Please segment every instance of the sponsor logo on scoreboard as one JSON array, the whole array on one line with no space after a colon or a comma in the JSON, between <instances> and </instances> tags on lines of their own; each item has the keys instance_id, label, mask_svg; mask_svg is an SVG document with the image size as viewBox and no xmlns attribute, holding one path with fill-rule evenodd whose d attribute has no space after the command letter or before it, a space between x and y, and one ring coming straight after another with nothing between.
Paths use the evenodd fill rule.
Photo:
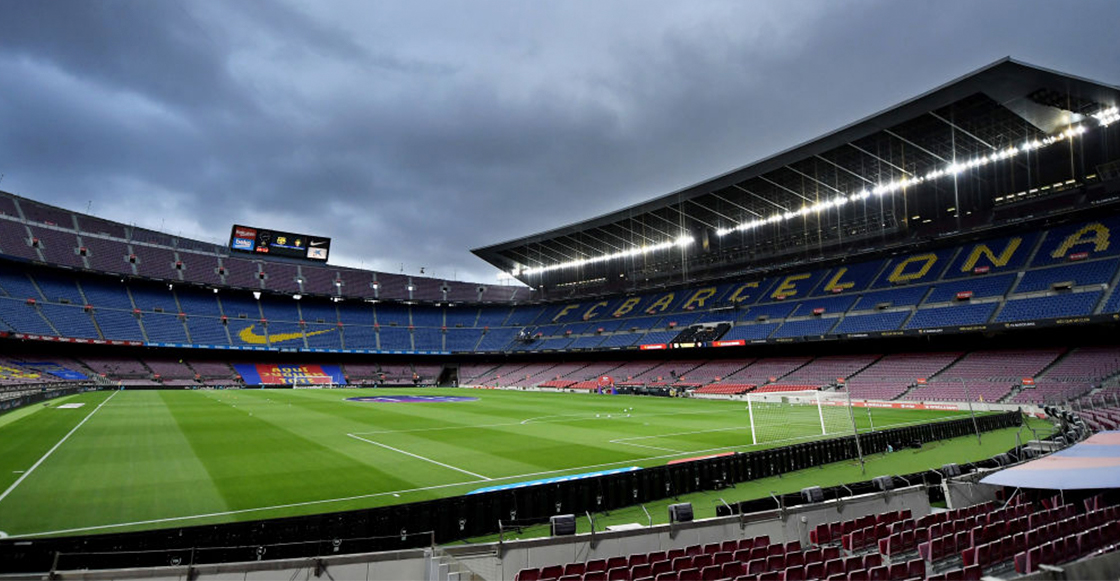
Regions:
<instances>
[{"instance_id":1,"label":"sponsor logo on scoreboard","mask_svg":"<svg viewBox=\"0 0 1120 581\"><path fill-rule=\"evenodd\" d=\"M240 250L249 251L253 251L255 243L253 239L239 238L233 238L233 249Z\"/></svg>"},{"instance_id":2,"label":"sponsor logo on scoreboard","mask_svg":"<svg viewBox=\"0 0 1120 581\"><path fill-rule=\"evenodd\" d=\"M327 260L327 249L323 247L314 245L308 248L307 258L311 259L322 260Z\"/></svg>"}]
</instances>

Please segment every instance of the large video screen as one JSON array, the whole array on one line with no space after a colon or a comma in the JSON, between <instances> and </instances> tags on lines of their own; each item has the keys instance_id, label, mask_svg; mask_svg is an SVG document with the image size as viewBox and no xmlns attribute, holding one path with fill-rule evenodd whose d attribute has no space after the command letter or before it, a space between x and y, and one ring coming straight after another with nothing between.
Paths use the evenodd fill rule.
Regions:
<instances>
[{"instance_id":1,"label":"large video screen","mask_svg":"<svg viewBox=\"0 0 1120 581\"><path fill-rule=\"evenodd\" d=\"M311 260L319 262L327 262L331 240L327 238L238 225L233 225L229 246L232 251Z\"/></svg>"}]
</instances>

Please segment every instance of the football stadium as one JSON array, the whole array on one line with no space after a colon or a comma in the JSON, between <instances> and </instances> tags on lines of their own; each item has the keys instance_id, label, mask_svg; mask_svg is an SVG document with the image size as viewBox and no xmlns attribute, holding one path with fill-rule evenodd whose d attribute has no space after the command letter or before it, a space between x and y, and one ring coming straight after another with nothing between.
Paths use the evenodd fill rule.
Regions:
<instances>
[{"instance_id":1,"label":"football stadium","mask_svg":"<svg viewBox=\"0 0 1120 581\"><path fill-rule=\"evenodd\" d=\"M470 251L523 284L484 284L331 265L331 241L345 232L301 233L231 222L228 244L209 243L0 193L0 579L422 579L444 581L691 581L1117 578L1120 559L1120 88L1007 58L949 81L929 79L932 90L792 148L634 206Z\"/></svg>"}]
</instances>

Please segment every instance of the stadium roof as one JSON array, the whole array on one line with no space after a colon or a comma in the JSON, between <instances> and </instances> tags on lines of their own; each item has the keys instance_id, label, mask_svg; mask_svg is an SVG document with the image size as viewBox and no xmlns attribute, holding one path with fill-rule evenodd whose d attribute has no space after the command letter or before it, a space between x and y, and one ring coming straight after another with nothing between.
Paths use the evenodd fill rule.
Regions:
<instances>
[{"instance_id":1,"label":"stadium roof","mask_svg":"<svg viewBox=\"0 0 1120 581\"><path fill-rule=\"evenodd\" d=\"M1120 431L1106 431L1094 435L1084 441L1069 448L1027 463L997 472L982 479L980 483L1024 488L1061 490L1086 489L1120 488Z\"/></svg>"},{"instance_id":2,"label":"stadium roof","mask_svg":"<svg viewBox=\"0 0 1120 581\"><path fill-rule=\"evenodd\" d=\"M688 243L697 231L720 237L766 222L798 217L824 204L861 200L857 193L902 184L937 171L939 176L963 161L980 159L1023 144L1044 142L1079 121L1095 115L1102 125L1114 120L1120 99L1119 88L1004 58L905 102L803 144L697 184L618 211L540 233L473 250L477 256L533 286L529 274L598 258L628 256Z\"/></svg>"}]
</instances>

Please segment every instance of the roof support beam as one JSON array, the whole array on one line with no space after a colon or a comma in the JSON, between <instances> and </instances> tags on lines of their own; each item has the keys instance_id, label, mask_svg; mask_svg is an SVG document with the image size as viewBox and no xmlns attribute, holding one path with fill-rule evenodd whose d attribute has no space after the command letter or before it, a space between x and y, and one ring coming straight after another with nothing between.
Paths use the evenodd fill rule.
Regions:
<instances>
[{"instance_id":1,"label":"roof support beam","mask_svg":"<svg viewBox=\"0 0 1120 581\"><path fill-rule=\"evenodd\" d=\"M960 132L992 150L996 150L997 148L970 132L959 127L948 120L931 111L929 114L933 117L941 121L954 130Z\"/></svg>"},{"instance_id":2,"label":"roof support beam","mask_svg":"<svg viewBox=\"0 0 1120 581\"><path fill-rule=\"evenodd\" d=\"M870 180L863 176L849 169L838 164L819 155L815 155L815 157L863 181L874 186L876 184Z\"/></svg>"},{"instance_id":3,"label":"roof support beam","mask_svg":"<svg viewBox=\"0 0 1120 581\"><path fill-rule=\"evenodd\" d=\"M704 206L690 199L685 201L690 203L729 221L734 222L732 218L721 213L713 209ZM718 228L713 225L698 219L689 214L685 214L694 220L712 228Z\"/></svg>"},{"instance_id":4,"label":"roof support beam","mask_svg":"<svg viewBox=\"0 0 1120 581\"><path fill-rule=\"evenodd\" d=\"M923 152L938 159L947 164L949 161L933 152L895 133L888 129L883 129L884 133L902 141Z\"/></svg>"},{"instance_id":5,"label":"roof support beam","mask_svg":"<svg viewBox=\"0 0 1120 581\"><path fill-rule=\"evenodd\" d=\"M766 198L748 190L736 184L732 184L732 186L752 196L770 204L783 211L784 212L789 212L789 209L782 206Z\"/></svg>"},{"instance_id":6,"label":"roof support beam","mask_svg":"<svg viewBox=\"0 0 1120 581\"><path fill-rule=\"evenodd\" d=\"M763 175L759 175L758 178L771 184L783 190L795 195L799 197L807 202L814 202L811 199L793 190L775 182L771 180Z\"/></svg>"},{"instance_id":7,"label":"roof support beam","mask_svg":"<svg viewBox=\"0 0 1120 581\"><path fill-rule=\"evenodd\" d=\"M898 170L908 176L912 176L913 174L905 169L890 162L850 142L847 145L866 155L871 157L882 163Z\"/></svg>"},{"instance_id":8,"label":"roof support beam","mask_svg":"<svg viewBox=\"0 0 1120 581\"><path fill-rule=\"evenodd\" d=\"M788 165L784 167L798 174L808 179L837 193L837 194L846 195L845 193L832 186L802 172Z\"/></svg>"},{"instance_id":9,"label":"roof support beam","mask_svg":"<svg viewBox=\"0 0 1120 581\"><path fill-rule=\"evenodd\" d=\"M748 208L732 201L720 195L713 192L713 193L708 194L720 200L738 208L758 218L762 218L763 215ZM732 219L733 223L735 221Z\"/></svg>"}]
</instances>

